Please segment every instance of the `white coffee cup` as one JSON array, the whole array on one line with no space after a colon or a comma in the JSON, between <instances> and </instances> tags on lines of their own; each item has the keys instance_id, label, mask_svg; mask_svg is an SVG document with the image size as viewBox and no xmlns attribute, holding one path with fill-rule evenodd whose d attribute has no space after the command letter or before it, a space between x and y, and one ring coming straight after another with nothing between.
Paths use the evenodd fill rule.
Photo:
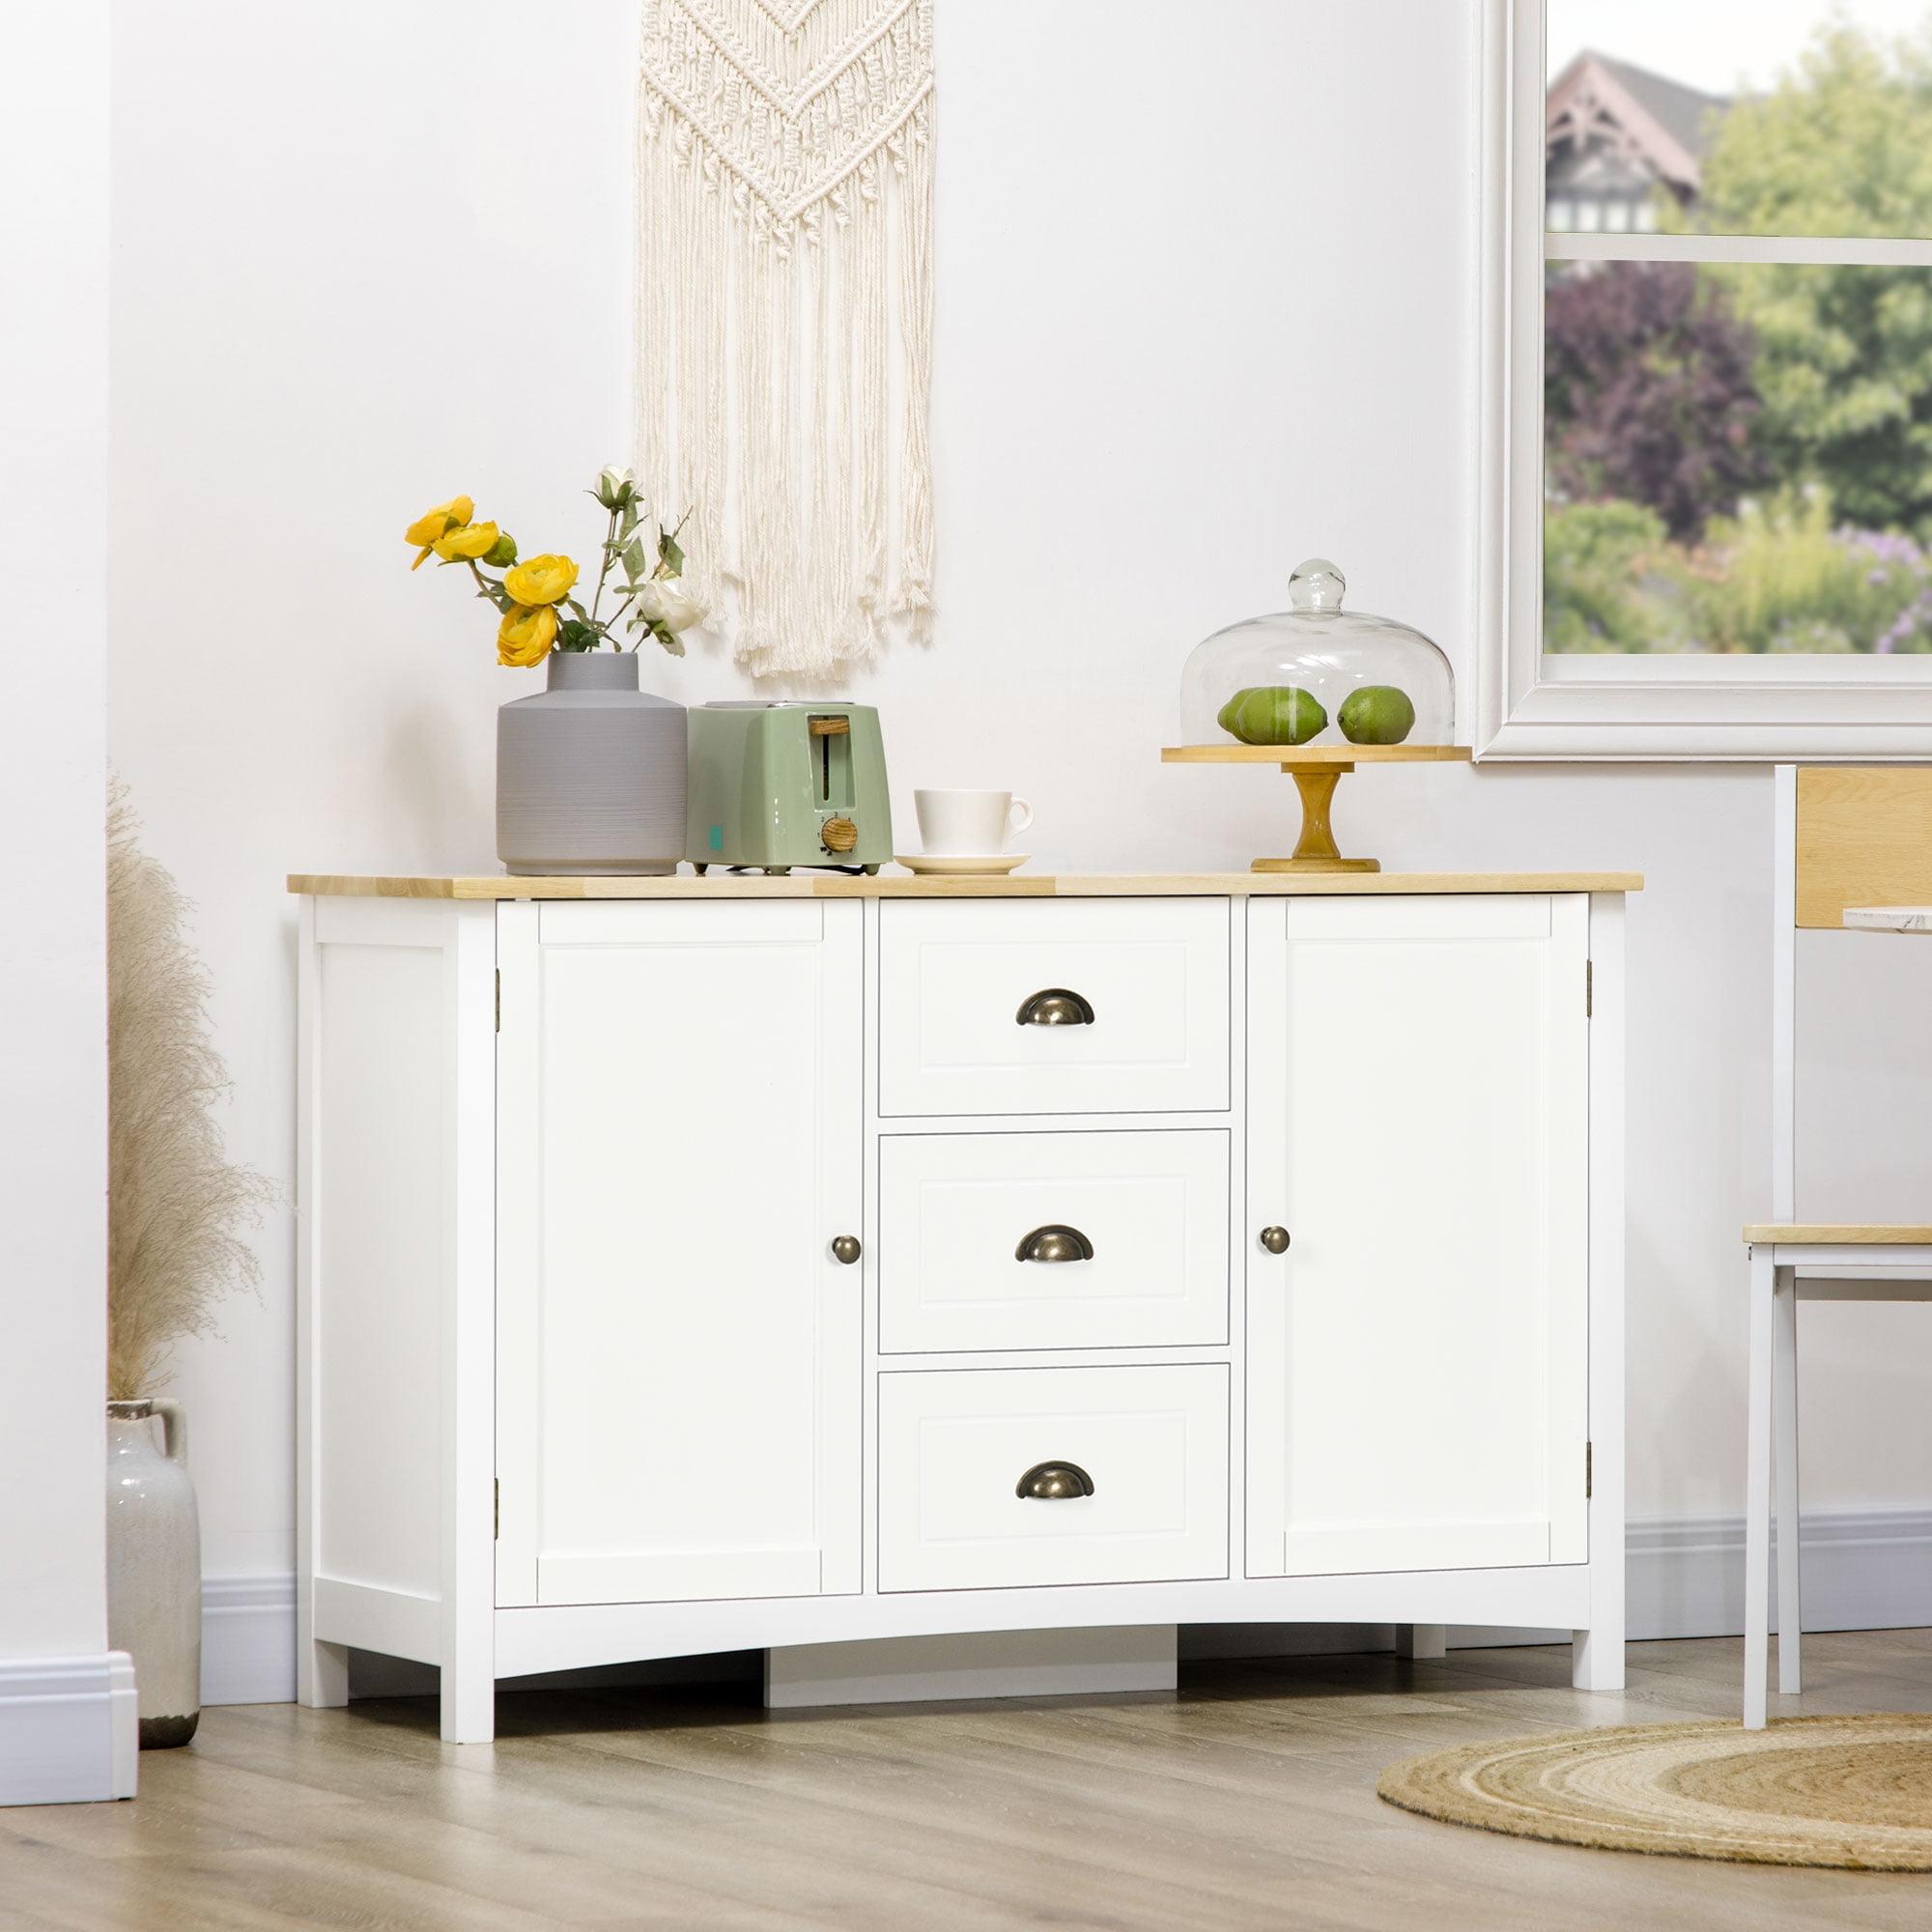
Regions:
<instances>
[{"instance_id":1,"label":"white coffee cup","mask_svg":"<svg viewBox=\"0 0 1932 1932\"><path fill-rule=\"evenodd\" d=\"M993 856L1005 850L1009 839L1029 829L1035 817L1030 803L1005 790L920 789L913 794L924 853L936 856Z\"/></svg>"}]
</instances>

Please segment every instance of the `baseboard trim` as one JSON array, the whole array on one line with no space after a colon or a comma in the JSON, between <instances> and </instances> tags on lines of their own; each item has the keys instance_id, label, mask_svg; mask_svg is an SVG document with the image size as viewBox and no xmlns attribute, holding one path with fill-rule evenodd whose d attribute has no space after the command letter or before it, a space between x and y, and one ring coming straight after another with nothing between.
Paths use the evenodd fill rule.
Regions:
<instances>
[{"instance_id":1,"label":"baseboard trim","mask_svg":"<svg viewBox=\"0 0 1932 1932\"><path fill-rule=\"evenodd\" d=\"M138 1760L138 1707L132 1663L124 1652L63 1658L0 1659L0 1806L118 1800L135 1796Z\"/></svg>"},{"instance_id":2,"label":"baseboard trim","mask_svg":"<svg viewBox=\"0 0 1932 1932\"><path fill-rule=\"evenodd\" d=\"M799 1645L766 1652L763 1703L770 1709L809 1709L882 1703L1020 1697L1171 1692L1177 1689L1177 1627L1165 1626L1082 1628L923 1636Z\"/></svg>"},{"instance_id":3,"label":"baseboard trim","mask_svg":"<svg viewBox=\"0 0 1932 1932\"><path fill-rule=\"evenodd\" d=\"M1932 1510L1805 1512L1802 1529L1804 1628L1813 1631L1902 1628L1932 1623ZM1738 1634L1743 1629L1745 1523L1740 1516L1634 1520L1628 1530L1627 1612L1632 1639ZM1775 1571L1772 1585L1775 1620L1776 1593Z\"/></svg>"},{"instance_id":4,"label":"baseboard trim","mask_svg":"<svg viewBox=\"0 0 1932 1932\"><path fill-rule=\"evenodd\" d=\"M204 1705L294 1702L296 1695L296 1581L290 1573L205 1577L203 1584L201 1700Z\"/></svg>"},{"instance_id":5,"label":"baseboard trim","mask_svg":"<svg viewBox=\"0 0 1932 1932\"><path fill-rule=\"evenodd\" d=\"M1804 1519L1804 1628L1814 1631L1899 1628L1932 1623L1932 1510L1808 1512ZM1627 1531L1627 1620L1632 1641L1736 1634L1742 1631L1744 1610L1744 1522L1741 1516L1634 1519ZM204 1580L203 1701L209 1705L294 1700L295 1582L290 1575L213 1577ZM1181 1660L1386 1650L1393 1646L1393 1628L1356 1625L1228 1625L1185 1627L1179 1639ZM1452 1648L1564 1640L1569 1633L1451 1627ZM372 1668L363 1679L377 1694L405 1694L435 1686L429 1666L396 1664L385 1676Z\"/></svg>"}]
</instances>

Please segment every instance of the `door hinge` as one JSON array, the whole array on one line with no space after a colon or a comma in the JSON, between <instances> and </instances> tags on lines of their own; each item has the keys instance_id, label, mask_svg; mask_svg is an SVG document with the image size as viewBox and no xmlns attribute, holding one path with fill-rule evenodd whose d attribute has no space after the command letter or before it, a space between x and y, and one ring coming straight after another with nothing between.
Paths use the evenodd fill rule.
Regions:
<instances>
[{"instance_id":1,"label":"door hinge","mask_svg":"<svg viewBox=\"0 0 1932 1932\"><path fill-rule=\"evenodd\" d=\"M500 969L497 969L495 976L495 1030L499 1034L501 1023L501 978Z\"/></svg>"},{"instance_id":2,"label":"door hinge","mask_svg":"<svg viewBox=\"0 0 1932 1932\"><path fill-rule=\"evenodd\" d=\"M1594 962L1586 959L1586 1019L1593 1017L1594 989L1593 985L1594 974Z\"/></svg>"},{"instance_id":3,"label":"door hinge","mask_svg":"<svg viewBox=\"0 0 1932 1932\"><path fill-rule=\"evenodd\" d=\"M1586 1441L1585 1494L1587 1500L1593 1496L1593 1444Z\"/></svg>"},{"instance_id":4,"label":"door hinge","mask_svg":"<svg viewBox=\"0 0 1932 1932\"><path fill-rule=\"evenodd\" d=\"M500 1539L500 1479L493 1479L493 1539Z\"/></svg>"}]
</instances>

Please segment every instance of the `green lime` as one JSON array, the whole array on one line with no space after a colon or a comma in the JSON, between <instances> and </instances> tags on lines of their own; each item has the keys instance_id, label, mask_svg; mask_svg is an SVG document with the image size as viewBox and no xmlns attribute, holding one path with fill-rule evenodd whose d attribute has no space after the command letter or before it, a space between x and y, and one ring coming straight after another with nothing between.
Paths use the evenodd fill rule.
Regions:
<instances>
[{"instance_id":1,"label":"green lime","mask_svg":"<svg viewBox=\"0 0 1932 1932\"><path fill-rule=\"evenodd\" d=\"M1216 714L1219 724L1238 741L1249 745L1289 746L1304 744L1318 735L1329 723L1325 711L1313 696L1301 687L1249 687L1235 694Z\"/></svg>"},{"instance_id":2,"label":"green lime","mask_svg":"<svg viewBox=\"0 0 1932 1932\"><path fill-rule=\"evenodd\" d=\"M1415 724L1415 709L1408 696L1399 688L1387 686L1366 686L1353 691L1339 708L1338 722L1345 738L1357 745L1398 745L1406 739Z\"/></svg>"}]
</instances>

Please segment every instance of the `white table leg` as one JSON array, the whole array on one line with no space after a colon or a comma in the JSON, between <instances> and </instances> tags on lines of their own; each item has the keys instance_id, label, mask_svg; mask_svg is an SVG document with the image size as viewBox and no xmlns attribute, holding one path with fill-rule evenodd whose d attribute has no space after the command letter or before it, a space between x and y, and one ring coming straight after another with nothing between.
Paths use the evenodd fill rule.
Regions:
<instances>
[{"instance_id":1,"label":"white table leg","mask_svg":"<svg viewBox=\"0 0 1932 1932\"><path fill-rule=\"evenodd\" d=\"M1774 1342L1774 1409L1778 1603L1778 1689L1781 1694L1796 1694L1801 1689L1801 1642L1802 1625L1797 1326L1798 1299L1796 1270L1788 1266L1776 1269Z\"/></svg>"},{"instance_id":2,"label":"white table leg","mask_svg":"<svg viewBox=\"0 0 1932 1932\"><path fill-rule=\"evenodd\" d=\"M1753 1244L1749 1250L1747 1376L1747 1417L1745 1668L1743 1719L1746 1729L1763 1728L1766 1720L1769 1588L1774 1299L1775 1272L1772 1248Z\"/></svg>"},{"instance_id":3,"label":"white table leg","mask_svg":"<svg viewBox=\"0 0 1932 1932\"><path fill-rule=\"evenodd\" d=\"M1446 1626L1439 1624L1397 1624L1395 1628L1395 1655L1399 1658L1427 1661L1444 1659L1446 1655Z\"/></svg>"}]
</instances>

